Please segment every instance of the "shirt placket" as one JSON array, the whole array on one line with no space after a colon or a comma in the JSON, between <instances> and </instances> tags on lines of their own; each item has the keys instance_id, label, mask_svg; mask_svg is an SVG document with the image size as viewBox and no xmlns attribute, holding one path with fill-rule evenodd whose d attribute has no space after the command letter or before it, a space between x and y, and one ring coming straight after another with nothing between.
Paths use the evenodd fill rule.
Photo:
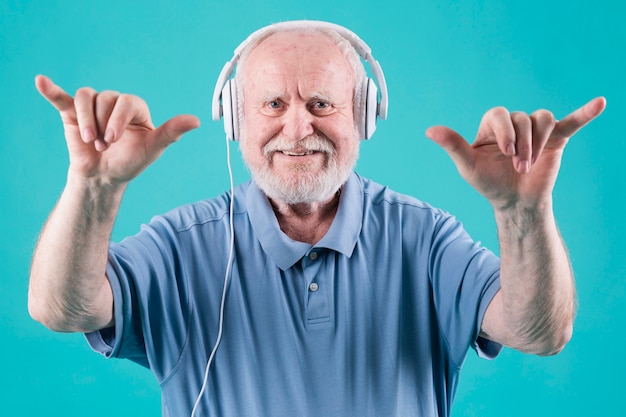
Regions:
<instances>
[{"instance_id":1,"label":"shirt placket","mask_svg":"<svg viewBox=\"0 0 626 417\"><path fill-rule=\"evenodd\" d=\"M324 271L325 255L321 249L312 248L302 260L302 266L305 286L304 291L305 300L306 320L307 326L311 326L318 327L331 322L330 294L329 281Z\"/></svg>"}]
</instances>

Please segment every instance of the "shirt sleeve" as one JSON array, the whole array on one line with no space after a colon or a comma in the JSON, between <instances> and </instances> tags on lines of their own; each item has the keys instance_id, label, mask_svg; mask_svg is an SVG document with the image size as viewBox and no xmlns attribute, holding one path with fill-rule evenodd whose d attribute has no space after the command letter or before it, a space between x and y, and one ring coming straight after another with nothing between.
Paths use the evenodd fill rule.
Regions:
<instances>
[{"instance_id":1,"label":"shirt sleeve","mask_svg":"<svg viewBox=\"0 0 626 417\"><path fill-rule=\"evenodd\" d=\"M483 358L494 358L500 351L502 346L479 336L482 322L487 307L500 288L499 274L500 270L500 262L497 256L470 237L461 224L453 216L443 215L435 231L430 260L430 273L433 289L435 306L438 312L439 324L446 339L452 359L457 365L461 365L466 355L465 346L471 346Z\"/></svg>"},{"instance_id":2,"label":"shirt sleeve","mask_svg":"<svg viewBox=\"0 0 626 417\"><path fill-rule=\"evenodd\" d=\"M114 304L114 315L115 323L113 327L85 334L87 341L92 349L108 358L126 358L134 361L145 367L149 368L144 341L141 328L141 315L137 311L137 293L134 287L132 276L133 272L125 270L122 266L119 258L124 250L117 244L111 244L109 251L109 256L106 274L112 288Z\"/></svg>"},{"instance_id":3,"label":"shirt sleeve","mask_svg":"<svg viewBox=\"0 0 626 417\"><path fill-rule=\"evenodd\" d=\"M186 283L185 262L181 262L182 255L177 232L165 218L157 217L148 225L143 227L137 235L125 239L120 243L110 243L108 262L106 273L113 290L115 327L86 334L86 338L91 348L107 357L126 358L152 370L157 377L163 376L175 365L187 335L186 320L189 314L188 289Z\"/></svg>"}]
</instances>

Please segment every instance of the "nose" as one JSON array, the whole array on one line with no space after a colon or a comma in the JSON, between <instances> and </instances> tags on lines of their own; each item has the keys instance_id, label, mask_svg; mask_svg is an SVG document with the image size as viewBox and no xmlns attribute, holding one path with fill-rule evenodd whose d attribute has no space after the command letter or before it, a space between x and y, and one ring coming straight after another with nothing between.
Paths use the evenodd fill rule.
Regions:
<instances>
[{"instance_id":1,"label":"nose","mask_svg":"<svg viewBox=\"0 0 626 417\"><path fill-rule=\"evenodd\" d=\"M291 105L283 116L284 120L283 125L283 134L288 138L294 140L299 140L308 136L314 133L314 126L313 128L314 117L304 105Z\"/></svg>"}]
</instances>

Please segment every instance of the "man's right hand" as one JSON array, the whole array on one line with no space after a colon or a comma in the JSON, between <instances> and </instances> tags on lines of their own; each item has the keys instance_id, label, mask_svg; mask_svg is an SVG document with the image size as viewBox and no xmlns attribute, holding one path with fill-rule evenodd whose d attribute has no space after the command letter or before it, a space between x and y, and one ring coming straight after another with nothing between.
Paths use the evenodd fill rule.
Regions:
<instances>
[{"instance_id":1,"label":"man's right hand","mask_svg":"<svg viewBox=\"0 0 626 417\"><path fill-rule=\"evenodd\" d=\"M149 109L145 102L139 97L112 91L98 92L89 87L80 88L73 98L47 77L39 75L35 79L36 86L41 95L58 110L62 118L70 159L70 173L88 180L93 180L102 185L123 186L142 172L147 166L158 158L168 145L176 141L187 131L197 128L200 123L197 117L189 115L176 116L155 128L151 120Z\"/></svg>"},{"instance_id":2,"label":"man's right hand","mask_svg":"<svg viewBox=\"0 0 626 417\"><path fill-rule=\"evenodd\" d=\"M29 291L29 310L32 317L51 329L64 332L89 332L114 325L112 288L106 276L109 239L126 184L160 156L169 144L179 139L184 133L199 126L197 117L186 115L176 116L157 128L153 127L147 105L139 97L108 91L99 93L90 88L80 88L73 98L45 76L37 76L35 81L38 91L61 113L70 159L70 166L66 185L40 236L33 258Z\"/></svg>"}]
</instances>

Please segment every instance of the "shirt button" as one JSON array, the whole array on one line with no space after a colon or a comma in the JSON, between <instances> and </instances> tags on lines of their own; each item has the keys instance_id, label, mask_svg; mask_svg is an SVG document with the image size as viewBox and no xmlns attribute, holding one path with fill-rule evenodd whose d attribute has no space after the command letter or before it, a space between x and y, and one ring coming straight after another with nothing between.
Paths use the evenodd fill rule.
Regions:
<instances>
[{"instance_id":1,"label":"shirt button","mask_svg":"<svg viewBox=\"0 0 626 417\"><path fill-rule=\"evenodd\" d=\"M312 292L316 292L319 288L318 284L314 282L309 285L309 290Z\"/></svg>"},{"instance_id":2,"label":"shirt button","mask_svg":"<svg viewBox=\"0 0 626 417\"><path fill-rule=\"evenodd\" d=\"M315 260L318 258L318 253L316 252L312 252L309 254L309 258L314 261Z\"/></svg>"}]
</instances>

